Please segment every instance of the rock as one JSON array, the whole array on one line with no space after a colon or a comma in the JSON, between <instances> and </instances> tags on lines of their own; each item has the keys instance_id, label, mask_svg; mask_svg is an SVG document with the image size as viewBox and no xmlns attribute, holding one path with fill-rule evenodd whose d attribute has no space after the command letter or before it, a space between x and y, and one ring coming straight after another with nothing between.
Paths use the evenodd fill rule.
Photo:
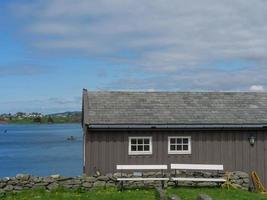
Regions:
<instances>
[{"instance_id":1,"label":"rock","mask_svg":"<svg viewBox=\"0 0 267 200\"><path fill-rule=\"evenodd\" d=\"M93 186L96 187L105 187L106 183L107 182L101 181L96 181Z\"/></svg>"},{"instance_id":2,"label":"rock","mask_svg":"<svg viewBox=\"0 0 267 200\"><path fill-rule=\"evenodd\" d=\"M204 178L208 178L212 177L212 173L210 172L203 172L203 176Z\"/></svg>"},{"instance_id":3,"label":"rock","mask_svg":"<svg viewBox=\"0 0 267 200\"><path fill-rule=\"evenodd\" d=\"M44 182L39 182L41 183L37 183L32 186L38 186L36 187L41 186L46 186L50 183Z\"/></svg>"},{"instance_id":4,"label":"rock","mask_svg":"<svg viewBox=\"0 0 267 200\"><path fill-rule=\"evenodd\" d=\"M68 177L60 176L57 180L57 181L61 181L72 180L73 178L72 177Z\"/></svg>"},{"instance_id":5,"label":"rock","mask_svg":"<svg viewBox=\"0 0 267 200\"><path fill-rule=\"evenodd\" d=\"M52 183L48 185L47 184L47 189L50 190L54 190L58 188L59 186L59 184L57 183Z\"/></svg>"},{"instance_id":6,"label":"rock","mask_svg":"<svg viewBox=\"0 0 267 200\"><path fill-rule=\"evenodd\" d=\"M201 182L197 183L197 186L202 187L213 187L218 185L218 183L214 182Z\"/></svg>"},{"instance_id":7,"label":"rock","mask_svg":"<svg viewBox=\"0 0 267 200\"><path fill-rule=\"evenodd\" d=\"M240 179L238 178L240 177L235 174L231 175L230 178L231 181L234 180Z\"/></svg>"},{"instance_id":8,"label":"rock","mask_svg":"<svg viewBox=\"0 0 267 200\"><path fill-rule=\"evenodd\" d=\"M85 182L81 185L86 188L91 188L93 185L94 184L87 182Z\"/></svg>"},{"instance_id":9,"label":"rock","mask_svg":"<svg viewBox=\"0 0 267 200\"><path fill-rule=\"evenodd\" d=\"M114 182L107 182L106 185L106 187L115 187L116 185L116 183Z\"/></svg>"},{"instance_id":10,"label":"rock","mask_svg":"<svg viewBox=\"0 0 267 200\"><path fill-rule=\"evenodd\" d=\"M123 177L127 177L127 174L125 173L114 173L113 176L115 178Z\"/></svg>"},{"instance_id":11,"label":"rock","mask_svg":"<svg viewBox=\"0 0 267 200\"><path fill-rule=\"evenodd\" d=\"M25 174L17 174L16 177L16 179L23 181L25 181L29 180L30 176L31 175Z\"/></svg>"},{"instance_id":12,"label":"rock","mask_svg":"<svg viewBox=\"0 0 267 200\"><path fill-rule=\"evenodd\" d=\"M74 179L70 180L66 181L66 182L71 184L74 185L81 185L81 180L79 179Z\"/></svg>"},{"instance_id":13,"label":"rock","mask_svg":"<svg viewBox=\"0 0 267 200\"><path fill-rule=\"evenodd\" d=\"M0 188L2 188L6 186L6 183L4 182L0 182Z\"/></svg>"},{"instance_id":14,"label":"rock","mask_svg":"<svg viewBox=\"0 0 267 200\"><path fill-rule=\"evenodd\" d=\"M249 178L243 178L244 183L249 183Z\"/></svg>"},{"instance_id":15,"label":"rock","mask_svg":"<svg viewBox=\"0 0 267 200\"><path fill-rule=\"evenodd\" d=\"M181 200L181 198L173 194L168 196L168 200Z\"/></svg>"},{"instance_id":16,"label":"rock","mask_svg":"<svg viewBox=\"0 0 267 200\"><path fill-rule=\"evenodd\" d=\"M108 181L110 179L106 176L100 176L96 178L98 179L96 180L101 181Z\"/></svg>"},{"instance_id":17,"label":"rock","mask_svg":"<svg viewBox=\"0 0 267 200\"><path fill-rule=\"evenodd\" d=\"M72 185L72 189L77 189L81 188L81 185Z\"/></svg>"},{"instance_id":18,"label":"rock","mask_svg":"<svg viewBox=\"0 0 267 200\"><path fill-rule=\"evenodd\" d=\"M59 179L60 177L60 175L58 174L54 174L56 175L50 175L51 178L55 179Z\"/></svg>"},{"instance_id":19,"label":"rock","mask_svg":"<svg viewBox=\"0 0 267 200\"><path fill-rule=\"evenodd\" d=\"M235 171L237 172L234 172L236 176L237 176L241 178L249 178L249 175L247 173L239 171Z\"/></svg>"},{"instance_id":20,"label":"rock","mask_svg":"<svg viewBox=\"0 0 267 200\"><path fill-rule=\"evenodd\" d=\"M112 173L109 173L105 176L107 176L109 180L116 181L116 179L113 175Z\"/></svg>"},{"instance_id":21,"label":"rock","mask_svg":"<svg viewBox=\"0 0 267 200\"><path fill-rule=\"evenodd\" d=\"M72 189L73 187L73 185L68 184L65 184L61 185L62 187L68 189Z\"/></svg>"},{"instance_id":22,"label":"rock","mask_svg":"<svg viewBox=\"0 0 267 200\"><path fill-rule=\"evenodd\" d=\"M13 186L12 185L8 185L2 189L4 189L4 191L9 192L13 190Z\"/></svg>"},{"instance_id":23,"label":"rock","mask_svg":"<svg viewBox=\"0 0 267 200\"><path fill-rule=\"evenodd\" d=\"M171 181L168 181L167 183L167 187L168 186L172 187L176 185L175 182Z\"/></svg>"},{"instance_id":24,"label":"rock","mask_svg":"<svg viewBox=\"0 0 267 200\"><path fill-rule=\"evenodd\" d=\"M143 175L145 177L154 177L155 176L155 172L144 172Z\"/></svg>"},{"instance_id":25,"label":"rock","mask_svg":"<svg viewBox=\"0 0 267 200\"><path fill-rule=\"evenodd\" d=\"M197 196L197 200L211 200L213 199L209 196L204 194L201 194Z\"/></svg>"},{"instance_id":26,"label":"rock","mask_svg":"<svg viewBox=\"0 0 267 200\"><path fill-rule=\"evenodd\" d=\"M243 187L241 185L233 183L234 184L232 184L235 188L240 189Z\"/></svg>"},{"instance_id":27,"label":"rock","mask_svg":"<svg viewBox=\"0 0 267 200\"><path fill-rule=\"evenodd\" d=\"M96 181L97 179L94 177L86 177L83 179L87 182L90 182L91 183Z\"/></svg>"},{"instance_id":28,"label":"rock","mask_svg":"<svg viewBox=\"0 0 267 200\"><path fill-rule=\"evenodd\" d=\"M0 194L6 193L5 192L5 190L4 189L0 189ZM0 195L0 197L1 197L1 196Z\"/></svg>"},{"instance_id":29,"label":"rock","mask_svg":"<svg viewBox=\"0 0 267 200\"><path fill-rule=\"evenodd\" d=\"M95 173L95 175L96 177L101 176L100 170L99 172L98 169Z\"/></svg>"},{"instance_id":30,"label":"rock","mask_svg":"<svg viewBox=\"0 0 267 200\"><path fill-rule=\"evenodd\" d=\"M43 182L47 183L51 183L55 181L52 177L44 177L43 180Z\"/></svg>"},{"instance_id":31,"label":"rock","mask_svg":"<svg viewBox=\"0 0 267 200\"><path fill-rule=\"evenodd\" d=\"M38 177L34 176L33 178L32 176L32 181L35 183L40 183L43 179L40 177Z\"/></svg>"},{"instance_id":32,"label":"rock","mask_svg":"<svg viewBox=\"0 0 267 200\"><path fill-rule=\"evenodd\" d=\"M24 188L21 186L14 186L13 190L18 191L20 191Z\"/></svg>"},{"instance_id":33,"label":"rock","mask_svg":"<svg viewBox=\"0 0 267 200\"><path fill-rule=\"evenodd\" d=\"M239 180L234 180L233 183L240 185L242 185L244 181L242 180L244 179L237 179Z\"/></svg>"},{"instance_id":34,"label":"rock","mask_svg":"<svg viewBox=\"0 0 267 200\"><path fill-rule=\"evenodd\" d=\"M10 177L5 177L1 180L6 183L10 180Z\"/></svg>"},{"instance_id":35,"label":"rock","mask_svg":"<svg viewBox=\"0 0 267 200\"><path fill-rule=\"evenodd\" d=\"M29 183L28 183L23 186L30 188L35 184Z\"/></svg>"}]
</instances>

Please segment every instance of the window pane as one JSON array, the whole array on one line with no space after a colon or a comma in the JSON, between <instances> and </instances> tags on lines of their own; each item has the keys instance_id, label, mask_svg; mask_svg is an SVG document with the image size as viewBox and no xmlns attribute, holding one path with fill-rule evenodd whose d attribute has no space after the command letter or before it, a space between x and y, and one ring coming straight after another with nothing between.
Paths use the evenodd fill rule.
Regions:
<instances>
[{"instance_id":1,"label":"window pane","mask_svg":"<svg viewBox=\"0 0 267 200\"><path fill-rule=\"evenodd\" d=\"M180 151L182 150L182 145L177 145L177 150Z\"/></svg>"},{"instance_id":2,"label":"window pane","mask_svg":"<svg viewBox=\"0 0 267 200\"><path fill-rule=\"evenodd\" d=\"M149 144L149 139L144 139L144 144Z\"/></svg>"},{"instance_id":3,"label":"window pane","mask_svg":"<svg viewBox=\"0 0 267 200\"><path fill-rule=\"evenodd\" d=\"M181 144L182 143L182 139L181 138L177 138L177 144Z\"/></svg>"},{"instance_id":4,"label":"window pane","mask_svg":"<svg viewBox=\"0 0 267 200\"><path fill-rule=\"evenodd\" d=\"M176 139L175 138L171 138L170 141L171 144L175 144L176 143Z\"/></svg>"},{"instance_id":5,"label":"window pane","mask_svg":"<svg viewBox=\"0 0 267 200\"><path fill-rule=\"evenodd\" d=\"M175 145L170 145L170 149L171 151L175 151Z\"/></svg>"},{"instance_id":6,"label":"window pane","mask_svg":"<svg viewBox=\"0 0 267 200\"><path fill-rule=\"evenodd\" d=\"M136 139L131 139L131 144L136 144Z\"/></svg>"},{"instance_id":7,"label":"window pane","mask_svg":"<svg viewBox=\"0 0 267 200\"><path fill-rule=\"evenodd\" d=\"M183 150L187 151L188 149L188 145L183 145Z\"/></svg>"},{"instance_id":8,"label":"window pane","mask_svg":"<svg viewBox=\"0 0 267 200\"><path fill-rule=\"evenodd\" d=\"M138 151L143 151L143 145L138 145Z\"/></svg>"},{"instance_id":9,"label":"window pane","mask_svg":"<svg viewBox=\"0 0 267 200\"><path fill-rule=\"evenodd\" d=\"M138 144L143 144L143 139L138 139Z\"/></svg>"},{"instance_id":10,"label":"window pane","mask_svg":"<svg viewBox=\"0 0 267 200\"><path fill-rule=\"evenodd\" d=\"M131 146L131 151L136 151L136 149L137 149L135 145L133 146Z\"/></svg>"},{"instance_id":11,"label":"window pane","mask_svg":"<svg viewBox=\"0 0 267 200\"><path fill-rule=\"evenodd\" d=\"M144 151L149 151L149 145L144 145Z\"/></svg>"},{"instance_id":12,"label":"window pane","mask_svg":"<svg viewBox=\"0 0 267 200\"><path fill-rule=\"evenodd\" d=\"M188 138L183 138L183 144L188 144Z\"/></svg>"}]
</instances>

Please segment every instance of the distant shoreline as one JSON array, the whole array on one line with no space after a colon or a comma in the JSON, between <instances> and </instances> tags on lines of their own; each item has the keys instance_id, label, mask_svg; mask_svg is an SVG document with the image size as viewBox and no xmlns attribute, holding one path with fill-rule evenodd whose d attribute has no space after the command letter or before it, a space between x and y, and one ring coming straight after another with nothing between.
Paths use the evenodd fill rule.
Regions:
<instances>
[{"instance_id":1,"label":"distant shoreline","mask_svg":"<svg viewBox=\"0 0 267 200\"><path fill-rule=\"evenodd\" d=\"M27 125L32 125L37 124L35 125L41 124L45 124L49 125L56 124L77 124L81 122L77 121L67 121L63 122L58 121L51 123L45 121L40 123L31 121L0 121L0 125L13 124L20 124L25 125L29 124Z\"/></svg>"}]
</instances>

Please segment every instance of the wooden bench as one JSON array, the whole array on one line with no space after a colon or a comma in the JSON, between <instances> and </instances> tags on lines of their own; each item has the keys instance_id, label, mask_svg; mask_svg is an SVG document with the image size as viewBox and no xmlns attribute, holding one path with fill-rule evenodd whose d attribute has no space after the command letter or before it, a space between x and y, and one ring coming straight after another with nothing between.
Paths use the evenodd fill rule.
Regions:
<instances>
[{"instance_id":1,"label":"wooden bench","mask_svg":"<svg viewBox=\"0 0 267 200\"><path fill-rule=\"evenodd\" d=\"M117 181L120 181L121 189L123 188L123 181L161 181L162 189L164 186L164 181L170 180L168 179L170 178L166 178L163 171L168 169L168 166L166 165L117 165L117 170L120 170L122 176L124 170L132 171L134 172L133 175L134 176L135 170L139 171L138 172L146 170L151 170L148 172L159 170L161 171L161 177L143 177L143 173L140 174L140 176L136 177L119 177L118 176Z\"/></svg>"},{"instance_id":2,"label":"wooden bench","mask_svg":"<svg viewBox=\"0 0 267 200\"><path fill-rule=\"evenodd\" d=\"M175 170L175 177L172 177L171 180L176 181L176 184L178 184L178 181L183 181L202 182L213 182L222 183L226 181L224 178L219 178L221 177L215 178L206 178L188 177L177 177L176 169L177 170L188 170L207 171L223 171L223 165L216 165L198 164L171 164L170 168L172 169L170 170Z\"/></svg>"}]
</instances>

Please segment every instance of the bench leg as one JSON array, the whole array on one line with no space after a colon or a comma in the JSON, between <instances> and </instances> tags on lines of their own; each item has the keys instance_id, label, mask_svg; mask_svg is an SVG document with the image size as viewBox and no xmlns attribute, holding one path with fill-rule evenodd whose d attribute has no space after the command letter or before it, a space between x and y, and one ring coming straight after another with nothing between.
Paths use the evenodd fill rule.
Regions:
<instances>
[{"instance_id":1,"label":"bench leg","mask_svg":"<svg viewBox=\"0 0 267 200\"><path fill-rule=\"evenodd\" d=\"M161 183L161 188L164 189L164 180L162 180Z\"/></svg>"},{"instance_id":2,"label":"bench leg","mask_svg":"<svg viewBox=\"0 0 267 200\"><path fill-rule=\"evenodd\" d=\"M123 181L120 181L119 186L119 191L122 191L123 189Z\"/></svg>"},{"instance_id":3,"label":"bench leg","mask_svg":"<svg viewBox=\"0 0 267 200\"><path fill-rule=\"evenodd\" d=\"M175 187L178 187L178 181L175 181Z\"/></svg>"}]
</instances>

